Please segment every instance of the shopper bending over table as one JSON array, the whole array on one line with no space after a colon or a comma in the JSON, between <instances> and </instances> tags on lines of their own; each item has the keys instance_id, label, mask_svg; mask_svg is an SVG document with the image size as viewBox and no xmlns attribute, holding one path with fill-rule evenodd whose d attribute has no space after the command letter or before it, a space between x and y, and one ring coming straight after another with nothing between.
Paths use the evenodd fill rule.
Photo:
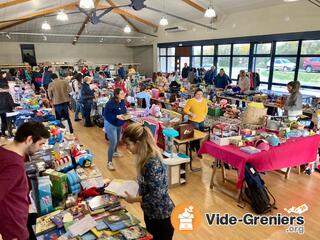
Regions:
<instances>
[{"instance_id":1,"label":"shopper bending over table","mask_svg":"<svg viewBox=\"0 0 320 240\"><path fill-rule=\"evenodd\" d=\"M35 239L31 236L29 237L27 225L29 207L28 194L29 190L24 161L26 156L30 154L31 155L38 151L50 136L49 132L42 123L36 122L29 122L21 125L17 131L13 142L0 147L0 206L0 217L1 221L0 228L0 233L3 239L20 239L18 240ZM33 230L29 229L29 233Z\"/></svg>"},{"instance_id":2,"label":"shopper bending over table","mask_svg":"<svg viewBox=\"0 0 320 240\"><path fill-rule=\"evenodd\" d=\"M225 89L228 85L232 83L232 82L230 78L226 73L225 75L225 72L223 68L221 68L218 75L216 76L215 76L214 80L214 84L216 88L220 88Z\"/></svg>"},{"instance_id":3,"label":"shopper bending over table","mask_svg":"<svg viewBox=\"0 0 320 240\"><path fill-rule=\"evenodd\" d=\"M287 99L284 106L285 114L286 115L289 117L289 120L296 120L297 118L297 116L302 115L303 106L302 95L299 90L300 90L300 82L298 81L292 81L287 84L288 93L289 91L290 95Z\"/></svg>"},{"instance_id":4,"label":"shopper bending over table","mask_svg":"<svg viewBox=\"0 0 320 240\"><path fill-rule=\"evenodd\" d=\"M207 115L208 111L208 107L206 99L203 96L203 92L200 88L195 91L194 96L193 98L188 100L184 108L184 113L188 115L189 117L189 122L197 129L201 131L205 130L204 129L204 121ZM196 140L191 142L191 149L193 149L197 152L199 151L200 147L200 140Z\"/></svg>"},{"instance_id":5,"label":"shopper bending over table","mask_svg":"<svg viewBox=\"0 0 320 240\"><path fill-rule=\"evenodd\" d=\"M121 154L117 152L117 146L120 140L121 130L124 123L123 114L128 113L126 108L124 98L125 100L125 94L123 90L118 88L114 90L114 97L110 99L107 103L105 107L104 114L104 128L106 133L109 140L108 159L107 166L109 170L115 170L112 161L112 157L120 157Z\"/></svg>"},{"instance_id":6,"label":"shopper bending over table","mask_svg":"<svg viewBox=\"0 0 320 240\"><path fill-rule=\"evenodd\" d=\"M131 125L124 131L123 140L130 152L136 156L136 164L138 177L139 191L139 196L132 196L127 193L126 201L130 203L140 202L144 215L144 220L146 225L147 231L151 233L155 240L171 240L173 236L174 230L170 218L172 212L174 207L174 204L168 193L168 182L166 166L162 162L162 156L160 151L156 144L151 132L148 128L140 124L136 123Z\"/></svg>"}]
</instances>

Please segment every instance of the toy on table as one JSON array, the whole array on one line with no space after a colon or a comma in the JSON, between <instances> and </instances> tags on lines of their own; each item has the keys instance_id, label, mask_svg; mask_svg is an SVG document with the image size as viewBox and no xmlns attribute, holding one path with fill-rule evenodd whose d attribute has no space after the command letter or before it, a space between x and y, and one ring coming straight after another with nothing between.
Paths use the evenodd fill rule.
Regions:
<instances>
[{"instance_id":1,"label":"toy on table","mask_svg":"<svg viewBox=\"0 0 320 240\"><path fill-rule=\"evenodd\" d=\"M62 143L64 138L62 132L60 128L54 125L51 125L49 126L50 130L50 137L48 141L48 144L51 145L55 145L57 143Z\"/></svg>"},{"instance_id":2,"label":"toy on table","mask_svg":"<svg viewBox=\"0 0 320 240\"><path fill-rule=\"evenodd\" d=\"M80 180L76 172L75 173L74 169L73 169L68 172L67 173L67 179L69 191L74 194L76 194L80 193L81 189L80 182Z\"/></svg>"},{"instance_id":3,"label":"toy on table","mask_svg":"<svg viewBox=\"0 0 320 240\"><path fill-rule=\"evenodd\" d=\"M73 165L71 157L65 152L53 151L52 150L52 154L51 152L54 162L56 172L57 171L63 172L67 172L69 170L73 168Z\"/></svg>"},{"instance_id":4,"label":"toy on table","mask_svg":"<svg viewBox=\"0 0 320 240\"><path fill-rule=\"evenodd\" d=\"M261 151L268 151L270 148L270 146L267 140L262 139L258 139L255 143L255 147Z\"/></svg>"},{"instance_id":5,"label":"toy on table","mask_svg":"<svg viewBox=\"0 0 320 240\"><path fill-rule=\"evenodd\" d=\"M156 117L160 117L158 118L162 117L161 108L159 105L153 104L152 105L150 109L150 114Z\"/></svg>"},{"instance_id":6,"label":"toy on table","mask_svg":"<svg viewBox=\"0 0 320 240\"><path fill-rule=\"evenodd\" d=\"M163 130L163 134L165 137L165 150L164 155L169 157L173 157L173 145L174 147L173 138L179 136L179 132L176 130L172 128L167 128Z\"/></svg>"},{"instance_id":7,"label":"toy on table","mask_svg":"<svg viewBox=\"0 0 320 240\"><path fill-rule=\"evenodd\" d=\"M76 164L81 166L84 167L89 167L92 165L93 155L87 150L82 149L80 145L73 145L70 150L71 155L75 160Z\"/></svg>"},{"instance_id":8,"label":"toy on table","mask_svg":"<svg viewBox=\"0 0 320 240\"><path fill-rule=\"evenodd\" d=\"M270 145L274 147L275 146L279 146L281 143L279 138L274 134L267 136L266 140L267 140Z\"/></svg>"},{"instance_id":9,"label":"toy on table","mask_svg":"<svg viewBox=\"0 0 320 240\"><path fill-rule=\"evenodd\" d=\"M225 111L224 116L230 118L238 118L239 116L240 111L235 107L237 106L231 105L227 105L225 109Z\"/></svg>"}]
</instances>

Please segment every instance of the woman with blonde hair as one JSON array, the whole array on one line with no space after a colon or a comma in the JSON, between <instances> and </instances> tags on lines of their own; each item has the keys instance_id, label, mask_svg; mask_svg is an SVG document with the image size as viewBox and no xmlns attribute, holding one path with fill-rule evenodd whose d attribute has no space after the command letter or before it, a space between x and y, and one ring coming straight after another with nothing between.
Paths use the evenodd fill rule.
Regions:
<instances>
[{"instance_id":1,"label":"woman with blonde hair","mask_svg":"<svg viewBox=\"0 0 320 240\"><path fill-rule=\"evenodd\" d=\"M170 217L174 207L174 204L168 193L168 188L167 171L166 167L162 162L162 156L160 151L156 144L151 132L148 128L138 123L130 125L125 131L123 135L123 140L130 152L136 156L136 165L138 174L139 196L132 196L127 193L126 201L130 203L139 202L144 213L144 218L147 230L152 234L155 240L171 240L174 232L171 222Z\"/></svg>"},{"instance_id":2,"label":"woman with blonde hair","mask_svg":"<svg viewBox=\"0 0 320 240\"><path fill-rule=\"evenodd\" d=\"M297 118L297 116L302 115L303 106L302 95L299 90L300 90L300 82L298 81L292 81L287 84L288 93L289 91L290 95L287 99L284 106L285 114L286 115L289 117L289 120L296 120Z\"/></svg>"}]
</instances>

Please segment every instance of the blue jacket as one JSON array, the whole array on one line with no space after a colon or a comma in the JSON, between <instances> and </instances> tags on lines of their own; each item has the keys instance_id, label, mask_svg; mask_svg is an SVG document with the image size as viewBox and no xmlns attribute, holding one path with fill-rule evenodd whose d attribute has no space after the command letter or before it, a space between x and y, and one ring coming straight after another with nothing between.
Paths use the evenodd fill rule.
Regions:
<instances>
[{"instance_id":1,"label":"blue jacket","mask_svg":"<svg viewBox=\"0 0 320 240\"><path fill-rule=\"evenodd\" d=\"M120 67L118 70L118 75L121 79L125 79L126 72L124 68L125 67Z\"/></svg>"},{"instance_id":2,"label":"blue jacket","mask_svg":"<svg viewBox=\"0 0 320 240\"><path fill-rule=\"evenodd\" d=\"M43 74L43 84L44 86L48 86L52 81L52 72L50 71L45 71Z\"/></svg>"},{"instance_id":3,"label":"blue jacket","mask_svg":"<svg viewBox=\"0 0 320 240\"><path fill-rule=\"evenodd\" d=\"M94 97L94 93L90 88L90 87L87 83L83 83L81 86L80 93L80 102L83 103L88 101L92 101Z\"/></svg>"},{"instance_id":4,"label":"blue jacket","mask_svg":"<svg viewBox=\"0 0 320 240\"><path fill-rule=\"evenodd\" d=\"M216 89L217 88L224 88L228 85L232 83L232 82L228 75L225 74L222 76L221 77L219 73L215 78L214 81Z\"/></svg>"},{"instance_id":5,"label":"blue jacket","mask_svg":"<svg viewBox=\"0 0 320 240\"><path fill-rule=\"evenodd\" d=\"M114 99L110 99L105 106L104 115L104 119L107 121L111 124L117 127L122 126L124 123L124 121L117 119L117 115L123 114L127 113L127 111L124 100L119 103L117 103Z\"/></svg>"},{"instance_id":6,"label":"blue jacket","mask_svg":"<svg viewBox=\"0 0 320 240\"><path fill-rule=\"evenodd\" d=\"M217 74L216 69L214 71L210 70L205 73L204 79L206 84L209 85L213 85L214 81L215 78Z\"/></svg>"}]
</instances>

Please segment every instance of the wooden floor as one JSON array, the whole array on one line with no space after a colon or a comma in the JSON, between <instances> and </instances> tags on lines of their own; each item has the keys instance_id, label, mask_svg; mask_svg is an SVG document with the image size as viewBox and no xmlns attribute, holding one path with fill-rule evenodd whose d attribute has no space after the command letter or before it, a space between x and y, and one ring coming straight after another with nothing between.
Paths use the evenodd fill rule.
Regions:
<instances>
[{"instance_id":1,"label":"wooden floor","mask_svg":"<svg viewBox=\"0 0 320 240\"><path fill-rule=\"evenodd\" d=\"M273 210L272 214L280 213L285 214L284 208L288 208L306 203L310 210L302 215L305 217L305 232L302 236L296 233L285 233L287 227L283 226L279 227L269 226L247 226L240 224L230 227L210 226L206 223L204 218L198 230L189 235L175 234L173 239L178 240L231 239L229 240L242 239L284 239L288 240L293 239L319 239L320 227L320 173L313 173L310 177L304 174L298 175L293 169L289 179L285 180L283 175L275 172L268 173L264 178L267 185L276 198L278 210ZM170 189L170 195L176 205L187 202L191 202L204 213L218 213L223 214L228 213L238 217L250 211L250 206L246 205L244 209L238 207L235 200L216 189L211 190L209 187L211 172L210 166L213 159L205 155L203 160L196 159L194 162L196 167L202 167L202 171L188 174L188 181L185 185ZM135 179L135 170L133 156L127 152L123 146L120 146L120 151L125 157L114 159L115 172L108 171L106 166L107 154L107 143L104 138L104 134L101 128L84 128L81 122L74 123L75 133L79 140L91 150L95 156L94 161L106 178ZM139 204L129 204L123 202L127 209L143 221L142 211ZM226 183L225 188L235 194L235 187L230 184ZM220 169L218 169L217 176L218 183L221 184L221 178ZM227 174L235 179L235 172L230 170Z\"/></svg>"}]
</instances>

